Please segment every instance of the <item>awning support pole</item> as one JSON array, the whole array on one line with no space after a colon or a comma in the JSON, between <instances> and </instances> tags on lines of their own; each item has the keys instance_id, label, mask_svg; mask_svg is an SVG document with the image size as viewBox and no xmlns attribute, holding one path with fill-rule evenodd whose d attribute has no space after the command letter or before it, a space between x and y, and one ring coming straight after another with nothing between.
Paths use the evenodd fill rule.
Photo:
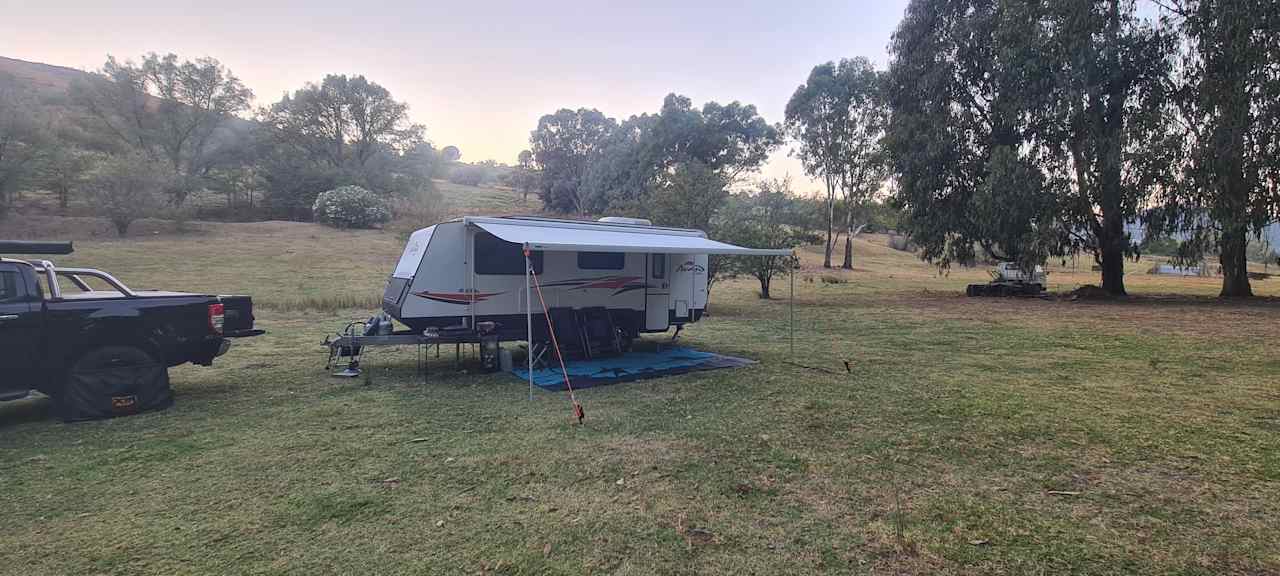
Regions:
<instances>
[{"instance_id":1,"label":"awning support pole","mask_svg":"<svg viewBox=\"0 0 1280 576\"><path fill-rule=\"evenodd\" d=\"M533 366L534 344L532 338L532 323L530 273L530 265L529 250L526 245L524 252L525 264L526 294L527 336L528 383L529 400L533 401Z\"/></svg>"},{"instance_id":2,"label":"awning support pole","mask_svg":"<svg viewBox=\"0 0 1280 576\"><path fill-rule=\"evenodd\" d=\"M789 303L790 313L790 351L791 359L794 360L795 340L795 308L794 304L795 296L795 262L790 262L790 299Z\"/></svg>"}]
</instances>

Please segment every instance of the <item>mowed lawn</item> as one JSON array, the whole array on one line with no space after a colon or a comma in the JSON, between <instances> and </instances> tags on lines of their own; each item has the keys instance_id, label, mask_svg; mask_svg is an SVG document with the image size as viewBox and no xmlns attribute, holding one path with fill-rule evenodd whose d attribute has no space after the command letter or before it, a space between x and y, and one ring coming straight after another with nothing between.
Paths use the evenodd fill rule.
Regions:
<instances>
[{"instance_id":1,"label":"mowed lawn","mask_svg":"<svg viewBox=\"0 0 1280 576\"><path fill-rule=\"evenodd\" d=\"M580 391L587 424L575 427L566 394L538 391L530 402L522 380L458 370L446 349L424 384L411 351L370 353L365 377L347 381L326 375L321 340L349 320L370 315L402 243L390 232L337 232L303 223L197 225L190 235L153 234L127 241L81 238L68 264L101 266L135 286L253 293L266 336L239 343L212 368L184 366L171 372L178 404L166 412L69 426L50 418L45 398L0 404L0 572L23 574L554 574L1031 573L1280 574L1280 306L1273 298L1245 304L1166 294L1214 294L1218 280L1144 276L1148 260L1130 265L1131 302L963 298L963 284L986 277L982 270L938 271L872 237L858 240L855 272L823 272L817 249L807 247L796 284L794 356L791 352L786 278L775 283L775 300L760 301L750 280L716 283L710 317L684 331L686 345L760 360L753 366ZM1065 292L1097 276L1056 268L1052 288ZM1255 283L1261 294L1280 294L1280 278Z\"/></svg>"}]
</instances>

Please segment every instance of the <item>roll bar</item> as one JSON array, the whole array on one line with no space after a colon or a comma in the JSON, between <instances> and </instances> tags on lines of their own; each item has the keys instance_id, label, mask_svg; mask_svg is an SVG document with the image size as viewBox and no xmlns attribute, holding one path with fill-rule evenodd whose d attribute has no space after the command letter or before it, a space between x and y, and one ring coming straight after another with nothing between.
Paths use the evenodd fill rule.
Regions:
<instances>
[{"instance_id":1,"label":"roll bar","mask_svg":"<svg viewBox=\"0 0 1280 576\"><path fill-rule=\"evenodd\" d=\"M36 272L45 274L47 283L53 299L60 299L62 295L60 287L57 281L57 276L62 276L68 278L81 290L90 291L91 287L83 280L82 276L97 278L102 280L127 297L133 297L137 295L122 282L106 272L97 269L81 268L56 268L51 261L44 260L33 266Z\"/></svg>"}]
</instances>

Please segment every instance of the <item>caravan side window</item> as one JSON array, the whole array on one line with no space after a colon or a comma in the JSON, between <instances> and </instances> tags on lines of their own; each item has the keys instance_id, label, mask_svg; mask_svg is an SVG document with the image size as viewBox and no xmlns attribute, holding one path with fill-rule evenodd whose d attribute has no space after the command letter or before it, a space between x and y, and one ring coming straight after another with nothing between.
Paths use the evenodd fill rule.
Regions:
<instances>
[{"instance_id":1,"label":"caravan side window","mask_svg":"<svg viewBox=\"0 0 1280 576\"><path fill-rule=\"evenodd\" d=\"M605 252L579 252L577 256L578 268L582 270L621 270L625 268L625 253Z\"/></svg>"},{"instance_id":2,"label":"caravan side window","mask_svg":"<svg viewBox=\"0 0 1280 576\"><path fill-rule=\"evenodd\" d=\"M664 252L663 254L653 254L651 261L652 265L651 276L655 279L665 279L667 256Z\"/></svg>"},{"instance_id":3,"label":"caravan side window","mask_svg":"<svg viewBox=\"0 0 1280 576\"><path fill-rule=\"evenodd\" d=\"M475 273L481 275L525 275L522 245L502 240L487 232L478 231L474 238L474 250L473 257ZM543 270L543 251L533 251L529 257L535 274L541 274Z\"/></svg>"}]
</instances>

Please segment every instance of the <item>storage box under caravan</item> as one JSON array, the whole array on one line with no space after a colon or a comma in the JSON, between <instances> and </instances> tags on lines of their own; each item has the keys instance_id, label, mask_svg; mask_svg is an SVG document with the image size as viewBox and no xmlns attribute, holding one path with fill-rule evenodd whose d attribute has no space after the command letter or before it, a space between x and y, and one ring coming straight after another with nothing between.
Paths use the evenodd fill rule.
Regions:
<instances>
[{"instance_id":1,"label":"storage box under caravan","mask_svg":"<svg viewBox=\"0 0 1280 576\"><path fill-rule=\"evenodd\" d=\"M593 222L526 217L465 217L414 231L385 288L383 311L416 331L462 327L497 332L499 340L527 340L529 315L544 315L543 300L554 321L557 315L569 315L588 332L596 322L628 340L642 333L665 332L672 326L698 321L707 305L708 254L771 256L790 255L790 250L755 250L712 241L702 231L654 226L643 220L609 219ZM544 319L533 323L533 340L546 334ZM536 278L526 278L526 263Z\"/></svg>"}]
</instances>

